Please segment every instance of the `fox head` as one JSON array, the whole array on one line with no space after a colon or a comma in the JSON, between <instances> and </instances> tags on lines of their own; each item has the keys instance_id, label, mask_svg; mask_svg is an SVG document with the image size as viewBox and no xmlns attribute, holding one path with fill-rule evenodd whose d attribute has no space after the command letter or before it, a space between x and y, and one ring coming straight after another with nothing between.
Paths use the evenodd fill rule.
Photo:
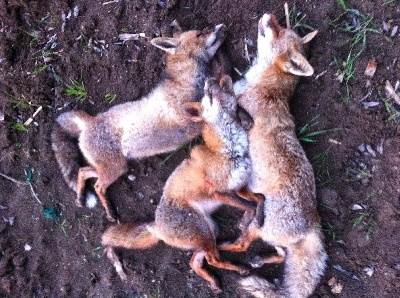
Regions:
<instances>
[{"instance_id":1,"label":"fox head","mask_svg":"<svg viewBox=\"0 0 400 298\"><path fill-rule=\"evenodd\" d=\"M183 55L197 59L208 61L213 57L219 47L225 39L227 31L227 27L223 24L219 24L212 30L204 29L206 30L200 31L194 30L180 33L173 37L159 37L151 40L151 44L171 55Z\"/></svg>"},{"instance_id":2,"label":"fox head","mask_svg":"<svg viewBox=\"0 0 400 298\"><path fill-rule=\"evenodd\" d=\"M204 92L204 96L200 102L189 102L185 103L184 107L191 116L191 120L194 122L199 122L204 121L211 125L216 124L223 120L236 119L237 104L237 100L233 90L233 84L231 79L228 75L224 75L221 79L219 83L213 78L208 78L205 83Z\"/></svg>"},{"instance_id":3,"label":"fox head","mask_svg":"<svg viewBox=\"0 0 400 298\"><path fill-rule=\"evenodd\" d=\"M280 26L275 16L270 14L264 14L262 18L259 20L258 29L258 54L257 63L261 63L267 66L274 64L280 67L282 71L299 76L311 76L314 72L313 68L309 63L305 57L304 50L304 45L313 39L318 31L314 31L301 38L293 31Z\"/></svg>"}]
</instances>

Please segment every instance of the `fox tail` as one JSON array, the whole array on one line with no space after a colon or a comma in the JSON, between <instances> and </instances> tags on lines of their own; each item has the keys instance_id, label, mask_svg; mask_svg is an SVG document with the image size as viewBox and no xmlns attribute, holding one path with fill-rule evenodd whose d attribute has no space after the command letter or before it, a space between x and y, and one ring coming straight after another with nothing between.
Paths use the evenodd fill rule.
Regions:
<instances>
[{"instance_id":1,"label":"fox tail","mask_svg":"<svg viewBox=\"0 0 400 298\"><path fill-rule=\"evenodd\" d=\"M76 192L77 190L77 182L78 172L84 159L78 144L78 139L83 127L90 116L86 113L82 111L70 111L62 114L58 117L51 135L52 148L55 154L56 159L63 175L64 179L69 187ZM85 192L86 202L87 206L91 208L95 206L97 201L97 197L93 191L86 189Z\"/></svg>"}]
</instances>

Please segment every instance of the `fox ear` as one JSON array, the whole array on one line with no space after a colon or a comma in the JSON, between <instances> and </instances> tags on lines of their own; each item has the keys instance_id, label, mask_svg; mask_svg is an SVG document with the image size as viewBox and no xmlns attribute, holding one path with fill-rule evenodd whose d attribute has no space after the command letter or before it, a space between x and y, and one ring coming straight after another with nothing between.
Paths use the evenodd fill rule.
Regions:
<instances>
[{"instance_id":1,"label":"fox ear","mask_svg":"<svg viewBox=\"0 0 400 298\"><path fill-rule=\"evenodd\" d=\"M288 61L284 64L285 71L286 71L295 75L300 76L311 76L314 72L314 71L313 67L312 67L304 56L298 52L296 52L290 51L288 55L289 57Z\"/></svg>"},{"instance_id":2,"label":"fox ear","mask_svg":"<svg viewBox=\"0 0 400 298\"><path fill-rule=\"evenodd\" d=\"M225 92L230 93L234 93L232 80L230 76L228 75L224 75L220 80L219 84L220 86Z\"/></svg>"},{"instance_id":3,"label":"fox ear","mask_svg":"<svg viewBox=\"0 0 400 298\"><path fill-rule=\"evenodd\" d=\"M315 37L318 32L318 30L316 30L308 34L302 38L302 43L305 44L309 42Z\"/></svg>"},{"instance_id":4,"label":"fox ear","mask_svg":"<svg viewBox=\"0 0 400 298\"><path fill-rule=\"evenodd\" d=\"M178 47L179 43L179 41L178 40L174 38L164 37L158 37L151 40L151 44L160 49L168 53L174 54L177 47Z\"/></svg>"},{"instance_id":5,"label":"fox ear","mask_svg":"<svg viewBox=\"0 0 400 298\"><path fill-rule=\"evenodd\" d=\"M199 122L203 121L203 118L201 116L201 106L199 102L186 102L182 104L183 108L191 117L191 121L195 122Z\"/></svg>"}]
</instances>

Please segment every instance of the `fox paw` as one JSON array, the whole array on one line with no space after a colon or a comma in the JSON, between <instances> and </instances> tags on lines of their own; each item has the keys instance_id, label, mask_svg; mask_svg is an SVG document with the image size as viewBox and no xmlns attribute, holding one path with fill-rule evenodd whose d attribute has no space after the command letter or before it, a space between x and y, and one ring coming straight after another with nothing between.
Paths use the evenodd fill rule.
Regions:
<instances>
[{"instance_id":1,"label":"fox paw","mask_svg":"<svg viewBox=\"0 0 400 298\"><path fill-rule=\"evenodd\" d=\"M223 292L221 288L219 286L215 285L210 285L211 289L213 292L213 293L217 294L221 294Z\"/></svg>"},{"instance_id":2,"label":"fox paw","mask_svg":"<svg viewBox=\"0 0 400 298\"><path fill-rule=\"evenodd\" d=\"M241 276L248 276L250 274L250 270L246 268L240 268L239 273Z\"/></svg>"}]
</instances>

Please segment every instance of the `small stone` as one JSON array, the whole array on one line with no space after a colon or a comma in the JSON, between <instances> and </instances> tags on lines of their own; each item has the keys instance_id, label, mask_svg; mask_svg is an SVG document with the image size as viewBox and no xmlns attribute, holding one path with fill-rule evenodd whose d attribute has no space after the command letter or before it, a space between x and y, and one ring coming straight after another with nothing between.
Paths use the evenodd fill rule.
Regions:
<instances>
[{"instance_id":1,"label":"small stone","mask_svg":"<svg viewBox=\"0 0 400 298\"><path fill-rule=\"evenodd\" d=\"M335 284L331 289L331 292L334 294L339 294L341 293L343 289L343 285L339 283Z\"/></svg>"},{"instance_id":2,"label":"small stone","mask_svg":"<svg viewBox=\"0 0 400 298\"><path fill-rule=\"evenodd\" d=\"M358 150L362 153L364 153L366 150L364 142L363 144L362 144L358 146Z\"/></svg>"},{"instance_id":3,"label":"small stone","mask_svg":"<svg viewBox=\"0 0 400 298\"><path fill-rule=\"evenodd\" d=\"M358 204L354 204L351 209L354 211L362 210L364 208L362 206Z\"/></svg>"},{"instance_id":4,"label":"small stone","mask_svg":"<svg viewBox=\"0 0 400 298\"><path fill-rule=\"evenodd\" d=\"M376 152L372 147L372 146L368 144L366 147L367 152L370 154L374 157L376 157Z\"/></svg>"},{"instance_id":5,"label":"small stone","mask_svg":"<svg viewBox=\"0 0 400 298\"><path fill-rule=\"evenodd\" d=\"M366 267L363 269L363 273L364 271L368 277L371 277L374 273L374 268L372 267Z\"/></svg>"},{"instance_id":6,"label":"small stone","mask_svg":"<svg viewBox=\"0 0 400 298\"><path fill-rule=\"evenodd\" d=\"M133 182L134 181L136 180L136 176L132 174L130 174L129 176L128 174L128 179Z\"/></svg>"}]
</instances>

